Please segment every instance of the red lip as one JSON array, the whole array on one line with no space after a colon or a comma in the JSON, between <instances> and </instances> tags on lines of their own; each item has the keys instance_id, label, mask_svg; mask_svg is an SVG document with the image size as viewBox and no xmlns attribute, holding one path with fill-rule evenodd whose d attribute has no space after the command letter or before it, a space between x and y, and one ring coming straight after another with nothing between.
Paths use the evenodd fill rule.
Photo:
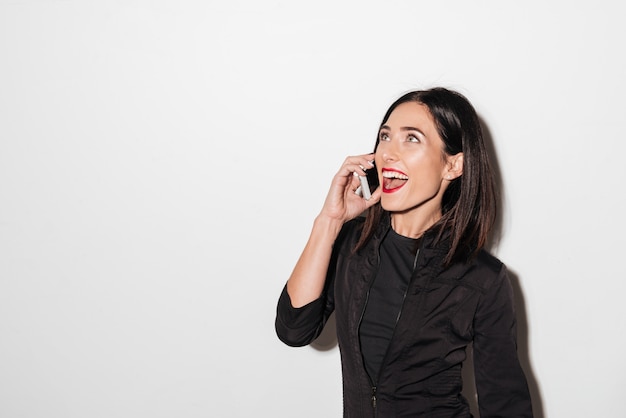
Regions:
<instances>
[{"instance_id":1,"label":"red lip","mask_svg":"<svg viewBox=\"0 0 626 418\"><path fill-rule=\"evenodd\" d=\"M406 176L407 174L400 170L392 168L382 168L381 172L395 172Z\"/></svg>"},{"instance_id":2,"label":"red lip","mask_svg":"<svg viewBox=\"0 0 626 418\"><path fill-rule=\"evenodd\" d=\"M383 175L382 177L382 189L383 193L392 193L397 191L406 185L407 181L402 182L399 186L391 188L386 187L390 183L391 179L386 179ZM399 170L392 168L382 168L381 173L388 172L393 172L398 173L403 175L407 174Z\"/></svg>"}]
</instances>

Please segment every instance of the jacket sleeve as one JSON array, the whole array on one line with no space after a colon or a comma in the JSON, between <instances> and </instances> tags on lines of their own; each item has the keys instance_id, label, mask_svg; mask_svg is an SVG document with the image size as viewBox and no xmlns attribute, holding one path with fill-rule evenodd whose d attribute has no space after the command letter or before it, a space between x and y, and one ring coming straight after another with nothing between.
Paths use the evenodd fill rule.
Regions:
<instances>
[{"instance_id":1,"label":"jacket sleeve","mask_svg":"<svg viewBox=\"0 0 626 418\"><path fill-rule=\"evenodd\" d=\"M348 240L363 220L357 218L344 224L334 244L327 272L323 293L319 298L302 307L294 308L285 285L279 298L275 322L275 328L278 338L287 345L295 347L307 345L314 341L321 333L328 319L334 310L335 306L334 284L337 265L342 249L351 247L353 243Z\"/></svg>"},{"instance_id":2,"label":"jacket sleeve","mask_svg":"<svg viewBox=\"0 0 626 418\"><path fill-rule=\"evenodd\" d=\"M309 344L313 341L320 335L328 317L326 313L325 293L319 298L299 308L293 307L285 284L279 298L275 323L275 327L278 338L287 345L294 347L299 347Z\"/></svg>"},{"instance_id":3,"label":"jacket sleeve","mask_svg":"<svg viewBox=\"0 0 626 418\"><path fill-rule=\"evenodd\" d=\"M479 408L481 418L500 417L514 418L519 417L533 417L532 405L525 375L520 365L517 352L517 330L512 288L505 265L503 265L495 282L486 292L481 299L478 306L474 322L474 366Z\"/></svg>"}]
</instances>

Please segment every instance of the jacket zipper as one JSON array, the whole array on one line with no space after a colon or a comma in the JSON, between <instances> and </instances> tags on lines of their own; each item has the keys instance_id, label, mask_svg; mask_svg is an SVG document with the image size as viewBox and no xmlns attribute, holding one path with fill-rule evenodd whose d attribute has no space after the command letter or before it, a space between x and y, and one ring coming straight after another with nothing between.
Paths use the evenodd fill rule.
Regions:
<instances>
[{"instance_id":1,"label":"jacket zipper","mask_svg":"<svg viewBox=\"0 0 626 418\"><path fill-rule=\"evenodd\" d=\"M375 279L378 272L378 266L375 275L373 275L368 284L368 288L366 294L365 303L361 312L357 326L357 336L359 336L359 348L360 346L360 327L369 301L370 291ZM371 397L371 403L375 418L377 417L377 401L376 392L377 388L374 384L371 377L366 370L366 374L370 383L372 392ZM377 248L377 266L381 265L380 264L380 248Z\"/></svg>"},{"instance_id":2,"label":"jacket zipper","mask_svg":"<svg viewBox=\"0 0 626 418\"><path fill-rule=\"evenodd\" d=\"M401 314L402 313L405 301L408 291L408 289L411 283L411 278L410 278L406 288L404 291L402 301L394 326L394 334L395 332L395 328L397 325L399 321ZM417 264L419 253L420 255L420 250L418 247L414 260L413 267L411 275L415 274L415 269Z\"/></svg>"},{"instance_id":3,"label":"jacket zipper","mask_svg":"<svg viewBox=\"0 0 626 418\"><path fill-rule=\"evenodd\" d=\"M372 394L371 395L371 403L375 418L377 417L377 386L373 384L372 380L368 373L366 372L371 385ZM361 324L369 299L370 291L378 271L376 273L370 281L366 295L365 303L358 322L357 334L358 336ZM404 291L401 306L400 304L400 309L396 318L394 326L394 335L395 333L395 329L399 321L404 305L410 284L411 280L409 278L409 283ZM420 248L418 248L414 259L412 275L415 271L415 270L420 252ZM380 248L377 248L377 265L380 266ZM382 371L382 363L379 372L379 378ZM393 334L391 338L393 340ZM384 357L383 359L383 365L384 363Z\"/></svg>"},{"instance_id":4,"label":"jacket zipper","mask_svg":"<svg viewBox=\"0 0 626 418\"><path fill-rule=\"evenodd\" d=\"M367 376L370 384L372 393L371 394L371 404L375 418L377 417L377 399L376 394L377 388L374 384L370 375L366 372ZM373 278L369 285L368 290L366 294L365 304L358 322L357 335L361 334L360 333L360 327L368 302L370 293L370 289L373 283ZM359 345L360 343L360 336L359 338Z\"/></svg>"},{"instance_id":5,"label":"jacket zipper","mask_svg":"<svg viewBox=\"0 0 626 418\"><path fill-rule=\"evenodd\" d=\"M376 391L377 387L376 386L372 386L372 396L371 398L372 406L374 413L374 417L378 416L377 415L377 404Z\"/></svg>"},{"instance_id":6,"label":"jacket zipper","mask_svg":"<svg viewBox=\"0 0 626 418\"><path fill-rule=\"evenodd\" d=\"M372 406L374 413L374 417L377 417L377 386L374 386L368 374L368 377L372 386L372 393L371 400ZM411 280L410 279L404 292L401 305L397 316L394 325L394 333L400 318L403 310L406 297L408 293L408 289L410 285ZM368 302L370 289L373 283L373 279L366 296L366 303L361 315L359 322L359 328ZM412 272L412 276L414 274L420 252L420 248L418 248L414 260ZM383 362L379 371L379 379L382 372L382 367L384 363L384 357ZM378 261L380 264L380 254L378 254ZM391 344L391 340L394 338L392 334L389 345Z\"/></svg>"}]
</instances>

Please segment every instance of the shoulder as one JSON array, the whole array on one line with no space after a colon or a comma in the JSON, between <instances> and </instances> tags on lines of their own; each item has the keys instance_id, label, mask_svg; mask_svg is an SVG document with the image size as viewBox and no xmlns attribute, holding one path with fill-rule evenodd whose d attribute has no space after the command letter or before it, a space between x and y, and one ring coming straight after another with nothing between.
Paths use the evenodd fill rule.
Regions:
<instances>
[{"instance_id":1,"label":"shoulder","mask_svg":"<svg viewBox=\"0 0 626 418\"><path fill-rule=\"evenodd\" d=\"M479 289L483 294L494 287L498 287L508 280L506 266L501 260L486 250L481 250L475 258L462 263L458 262L454 264L447 270L445 274L454 276L456 279L461 281L466 285Z\"/></svg>"},{"instance_id":2,"label":"shoulder","mask_svg":"<svg viewBox=\"0 0 626 418\"><path fill-rule=\"evenodd\" d=\"M474 261L477 268L482 269L487 272L491 272L492 274L499 275L505 267L504 263L499 259L488 251L483 249L479 252Z\"/></svg>"}]
</instances>

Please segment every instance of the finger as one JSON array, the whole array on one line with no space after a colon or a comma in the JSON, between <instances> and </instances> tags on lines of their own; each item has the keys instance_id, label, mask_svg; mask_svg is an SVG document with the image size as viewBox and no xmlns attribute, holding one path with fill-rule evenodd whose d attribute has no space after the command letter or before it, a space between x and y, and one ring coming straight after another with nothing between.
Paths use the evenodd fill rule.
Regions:
<instances>
[{"instance_id":1,"label":"finger","mask_svg":"<svg viewBox=\"0 0 626 418\"><path fill-rule=\"evenodd\" d=\"M366 207L368 208L379 202L381 198L382 194L381 188L377 188L371 195L370 199L366 201Z\"/></svg>"},{"instance_id":2,"label":"finger","mask_svg":"<svg viewBox=\"0 0 626 418\"><path fill-rule=\"evenodd\" d=\"M348 157L344 163L343 168L348 172L358 173L360 175L365 175L366 170L370 169L374 166L373 161L374 154L364 154L364 155Z\"/></svg>"},{"instance_id":3,"label":"finger","mask_svg":"<svg viewBox=\"0 0 626 418\"><path fill-rule=\"evenodd\" d=\"M351 186L353 190L355 190L361 186L361 182L359 178L359 174L356 172L354 172L353 175L351 182Z\"/></svg>"}]
</instances>

